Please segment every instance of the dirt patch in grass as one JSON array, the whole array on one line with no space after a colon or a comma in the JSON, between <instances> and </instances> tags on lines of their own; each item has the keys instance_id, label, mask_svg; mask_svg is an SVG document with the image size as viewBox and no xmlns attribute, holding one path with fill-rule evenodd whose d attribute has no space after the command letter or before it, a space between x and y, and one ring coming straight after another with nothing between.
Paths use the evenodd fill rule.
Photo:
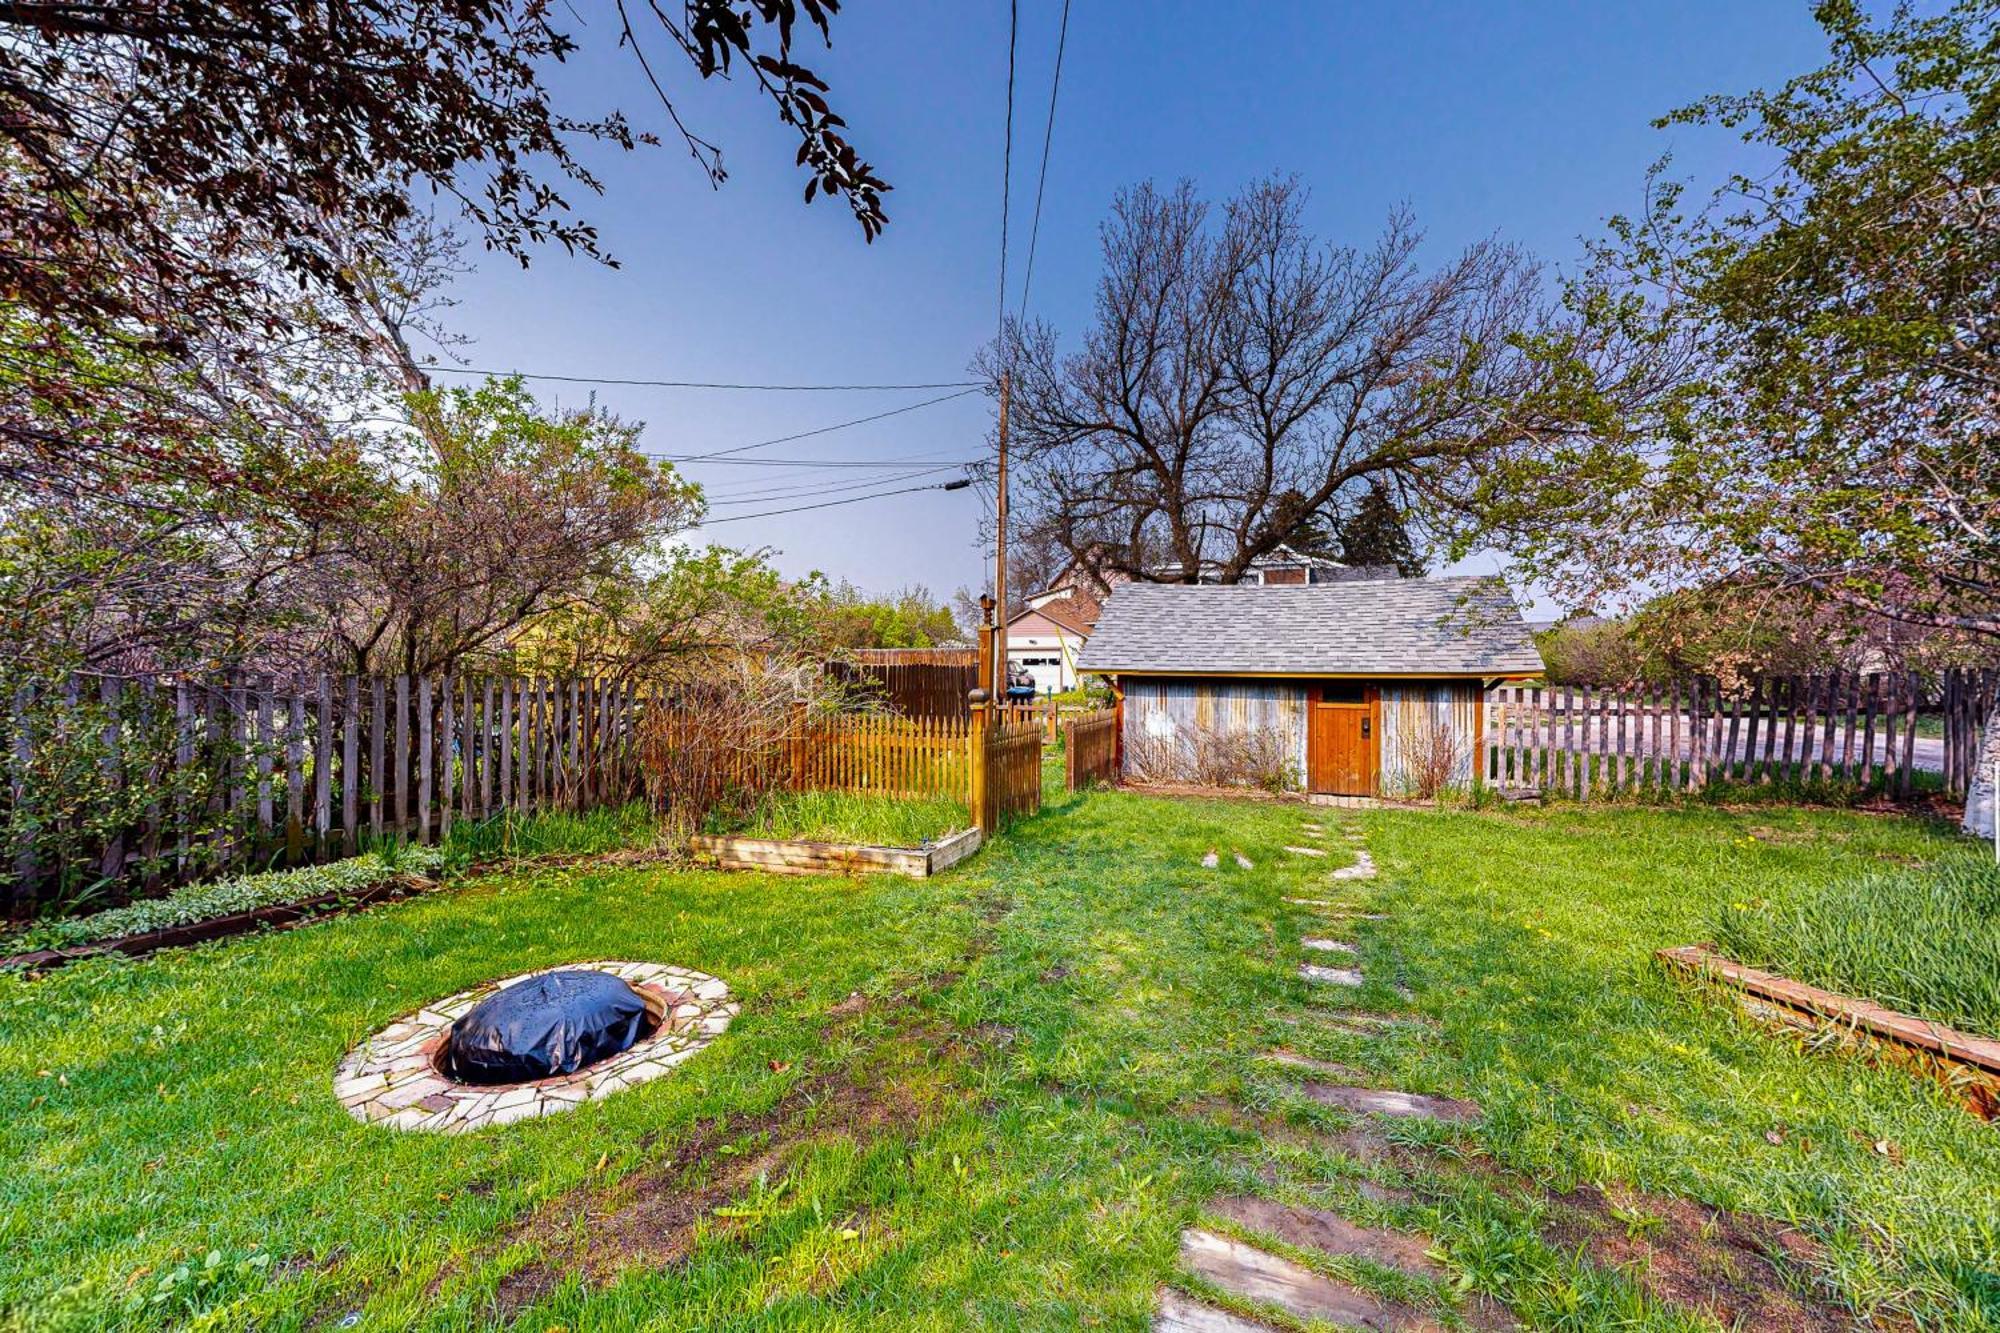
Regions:
<instances>
[{"instance_id":1,"label":"dirt patch in grass","mask_svg":"<svg viewBox=\"0 0 2000 1333\"><path fill-rule=\"evenodd\" d=\"M508 1319L540 1300L572 1274L592 1283L606 1283L633 1266L662 1267L682 1261L704 1235L738 1225L734 1219L716 1216L718 1210L756 1188L759 1180L775 1186L795 1153L810 1142L842 1136L864 1144L890 1134L915 1133L936 1110L895 1076L858 1084L844 1071L800 1080L766 1112L702 1126L666 1160L606 1185L583 1188L540 1209L501 1240L499 1249L525 1243L540 1256L502 1278L495 1292L496 1312Z\"/></svg>"},{"instance_id":2,"label":"dirt patch in grass","mask_svg":"<svg viewBox=\"0 0 2000 1333\"><path fill-rule=\"evenodd\" d=\"M1599 1265L1625 1271L1653 1297L1679 1308L1704 1311L1725 1326L1781 1333L1831 1333L1856 1327L1856 1319L1843 1308L1813 1296L1811 1270L1823 1264L1824 1252L1816 1240L1770 1219L1705 1207L1688 1200L1615 1189L1609 1192L1585 1187L1552 1197L1550 1243L1571 1252L1581 1250Z\"/></svg>"}]
</instances>

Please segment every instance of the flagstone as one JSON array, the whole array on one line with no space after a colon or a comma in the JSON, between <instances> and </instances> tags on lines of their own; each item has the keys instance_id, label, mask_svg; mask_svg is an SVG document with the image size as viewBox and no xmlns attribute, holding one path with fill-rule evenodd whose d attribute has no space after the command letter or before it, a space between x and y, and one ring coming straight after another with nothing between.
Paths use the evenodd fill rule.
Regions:
<instances>
[{"instance_id":1,"label":"flagstone","mask_svg":"<svg viewBox=\"0 0 2000 1333\"><path fill-rule=\"evenodd\" d=\"M1337 1257L1359 1258L1418 1277L1441 1278L1447 1270L1427 1253L1431 1243L1425 1238L1388 1229L1363 1226L1330 1211L1245 1195L1229 1197L1209 1203L1208 1211L1248 1229L1269 1235L1291 1246Z\"/></svg>"},{"instance_id":2,"label":"flagstone","mask_svg":"<svg viewBox=\"0 0 2000 1333\"><path fill-rule=\"evenodd\" d=\"M1399 1118L1419 1118L1455 1123L1466 1123L1478 1120L1484 1113L1475 1102L1432 1095L1363 1087L1308 1083L1302 1088L1306 1095L1323 1104L1356 1113Z\"/></svg>"},{"instance_id":3,"label":"flagstone","mask_svg":"<svg viewBox=\"0 0 2000 1333\"><path fill-rule=\"evenodd\" d=\"M1218 1233L1195 1228L1183 1232L1180 1254L1185 1269L1242 1299L1272 1304L1301 1320L1317 1319L1343 1326L1379 1330L1420 1330L1440 1327L1408 1307L1384 1300L1345 1282L1317 1274L1297 1264Z\"/></svg>"},{"instance_id":4,"label":"flagstone","mask_svg":"<svg viewBox=\"0 0 2000 1333\"><path fill-rule=\"evenodd\" d=\"M1307 937L1301 940L1302 946L1310 950L1354 956L1358 953L1356 947L1348 942L1326 938Z\"/></svg>"},{"instance_id":5,"label":"flagstone","mask_svg":"<svg viewBox=\"0 0 2000 1333\"><path fill-rule=\"evenodd\" d=\"M1334 968L1311 964L1300 964L1299 977L1309 981L1358 988L1364 984L1363 974L1359 969Z\"/></svg>"}]
</instances>

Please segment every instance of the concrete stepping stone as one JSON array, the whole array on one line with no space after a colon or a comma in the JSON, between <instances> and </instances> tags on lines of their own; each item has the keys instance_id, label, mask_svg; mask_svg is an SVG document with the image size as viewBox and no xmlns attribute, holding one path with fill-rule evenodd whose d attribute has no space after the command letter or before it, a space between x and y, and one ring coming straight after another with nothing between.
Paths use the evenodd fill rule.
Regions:
<instances>
[{"instance_id":1,"label":"concrete stepping stone","mask_svg":"<svg viewBox=\"0 0 2000 1333\"><path fill-rule=\"evenodd\" d=\"M1289 904L1314 906L1345 909L1348 905L1335 900L1298 897L1284 897L1282 901Z\"/></svg>"},{"instance_id":2,"label":"concrete stepping stone","mask_svg":"<svg viewBox=\"0 0 2000 1333\"><path fill-rule=\"evenodd\" d=\"M1218 1233L1194 1228L1182 1232L1181 1262L1188 1271L1241 1298L1273 1305L1302 1320L1318 1319L1347 1327L1382 1331L1429 1330L1441 1327L1409 1307L1380 1298L1344 1282L1320 1275L1294 1263Z\"/></svg>"},{"instance_id":3,"label":"concrete stepping stone","mask_svg":"<svg viewBox=\"0 0 2000 1333\"><path fill-rule=\"evenodd\" d=\"M1479 1120L1484 1113L1475 1102L1431 1095L1353 1086L1306 1083L1301 1090L1308 1096L1322 1104L1355 1113L1400 1118L1419 1118L1451 1123L1468 1123Z\"/></svg>"},{"instance_id":4,"label":"concrete stepping stone","mask_svg":"<svg viewBox=\"0 0 2000 1333\"><path fill-rule=\"evenodd\" d=\"M1339 1010L1320 1015L1321 1021L1365 1032L1382 1032L1404 1027L1436 1028L1435 1020L1422 1015L1384 1014L1365 1011Z\"/></svg>"},{"instance_id":5,"label":"concrete stepping stone","mask_svg":"<svg viewBox=\"0 0 2000 1333\"><path fill-rule=\"evenodd\" d=\"M1364 978L1360 969L1336 968L1307 963L1299 966L1299 976L1303 979L1312 982L1358 988L1364 984Z\"/></svg>"},{"instance_id":6,"label":"concrete stepping stone","mask_svg":"<svg viewBox=\"0 0 2000 1333\"><path fill-rule=\"evenodd\" d=\"M1367 1073L1354 1067L1316 1059L1285 1048L1279 1048L1263 1053L1263 1058L1281 1065L1331 1077L1346 1079L1356 1079L1368 1077Z\"/></svg>"},{"instance_id":7,"label":"concrete stepping stone","mask_svg":"<svg viewBox=\"0 0 2000 1333\"><path fill-rule=\"evenodd\" d=\"M1327 855L1324 849L1287 845L1283 849L1289 853L1311 857L1323 857Z\"/></svg>"},{"instance_id":8,"label":"concrete stepping stone","mask_svg":"<svg viewBox=\"0 0 2000 1333\"><path fill-rule=\"evenodd\" d=\"M1254 868L1254 863L1239 851L1232 853L1235 861L1239 868L1249 870Z\"/></svg>"},{"instance_id":9,"label":"concrete stepping stone","mask_svg":"<svg viewBox=\"0 0 2000 1333\"><path fill-rule=\"evenodd\" d=\"M1331 872L1330 878L1334 880L1350 880L1372 878L1377 874L1377 868L1370 854L1364 850L1356 852L1356 861L1351 865L1339 868Z\"/></svg>"},{"instance_id":10,"label":"concrete stepping stone","mask_svg":"<svg viewBox=\"0 0 2000 1333\"><path fill-rule=\"evenodd\" d=\"M1353 944L1343 941L1326 938L1307 937L1301 940L1302 947L1311 950L1353 956L1357 955L1357 949Z\"/></svg>"},{"instance_id":11,"label":"concrete stepping stone","mask_svg":"<svg viewBox=\"0 0 2000 1333\"><path fill-rule=\"evenodd\" d=\"M1212 869L1219 867L1219 857L1216 849L1209 849L1200 861L1203 868Z\"/></svg>"},{"instance_id":12,"label":"concrete stepping stone","mask_svg":"<svg viewBox=\"0 0 2000 1333\"><path fill-rule=\"evenodd\" d=\"M1270 1325L1253 1321L1195 1300L1178 1291L1166 1289L1161 1292L1159 1307L1151 1326L1153 1333L1275 1333Z\"/></svg>"},{"instance_id":13,"label":"concrete stepping stone","mask_svg":"<svg viewBox=\"0 0 2000 1333\"><path fill-rule=\"evenodd\" d=\"M1309 1207L1283 1204L1257 1196L1236 1196L1209 1203L1208 1211L1251 1230L1269 1235L1295 1248L1313 1250L1332 1256L1357 1258L1421 1278L1441 1278L1447 1270L1428 1255L1428 1239L1387 1229L1361 1226L1333 1212Z\"/></svg>"}]
</instances>

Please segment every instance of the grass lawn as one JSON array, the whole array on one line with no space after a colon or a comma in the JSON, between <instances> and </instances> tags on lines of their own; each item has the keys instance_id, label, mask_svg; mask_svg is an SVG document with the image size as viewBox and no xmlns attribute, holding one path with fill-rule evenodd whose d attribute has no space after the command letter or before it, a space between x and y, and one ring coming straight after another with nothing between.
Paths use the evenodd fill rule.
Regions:
<instances>
[{"instance_id":1,"label":"grass lawn","mask_svg":"<svg viewBox=\"0 0 2000 1333\"><path fill-rule=\"evenodd\" d=\"M2000 1329L2000 1137L1925 1083L1766 1037L1659 975L1650 951L1704 938L1720 910L1750 894L1943 855L1945 835L1914 821L1836 812L1609 809L1447 813L1311 811L1271 802L1188 802L1100 792L1060 798L953 872L930 881L730 875L627 864L516 874L293 931L0 985L0 1326L260 1327L605 1329L1146 1328L1160 1285L1177 1282L1177 1236L1219 1192L1257 1192L1427 1234L1447 1274L1419 1281L1347 1259L1312 1263L1458 1320L1465 1290L1491 1293L1535 1328L1714 1328L1627 1270L1587 1262L1564 1230L1565 1200L1604 1185L1626 1240L1662 1235L1677 1197L1791 1223L1803 1232L1800 1291L1887 1320L1906 1312L1928 1327ZM398 1134L353 1123L332 1099L327 1078L348 1046L417 1004L502 973L589 958L657 959L721 976L745 1006L733 1028L674 1074L562 1115L455 1138ZM1297 1072L1266 1058L1277 1047L1359 1067L1383 1085L1478 1099L1487 1115L1473 1128L1403 1125L1383 1161L1347 1151L1344 1116L1304 1097ZM1368 984L1336 999L1298 979L1299 936L1331 927L1285 897L1348 897L1388 916L1354 929ZM1364 830L1381 877L1329 885L1344 826ZM1381 1036L1342 1035L1327 1011L1359 1005L1421 1018ZM1309 818L1326 825L1327 858L1288 855Z\"/></svg>"},{"instance_id":2,"label":"grass lawn","mask_svg":"<svg viewBox=\"0 0 2000 1333\"><path fill-rule=\"evenodd\" d=\"M907 799L852 792L816 791L778 791L765 794L747 816L717 821L706 831L751 837L911 848L970 826L966 804L949 798Z\"/></svg>"}]
</instances>

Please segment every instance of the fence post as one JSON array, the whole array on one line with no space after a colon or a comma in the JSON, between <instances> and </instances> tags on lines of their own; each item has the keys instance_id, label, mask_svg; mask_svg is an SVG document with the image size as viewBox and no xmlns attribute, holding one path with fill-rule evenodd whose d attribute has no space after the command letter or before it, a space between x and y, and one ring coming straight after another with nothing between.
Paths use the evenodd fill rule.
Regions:
<instances>
[{"instance_id":1,"label":"fence post","mask_svg":"<svg viewBox=\"0 0 2000 1333\"><path fill-rule=\"evenodd\" d=\"M969 781L969 804L973 824L985 834L993 832L989 805L988 758L989 705L987 692L981 688L975 688L967 694L971 719L968 733Z\"/></svg>"}]
</instances>

